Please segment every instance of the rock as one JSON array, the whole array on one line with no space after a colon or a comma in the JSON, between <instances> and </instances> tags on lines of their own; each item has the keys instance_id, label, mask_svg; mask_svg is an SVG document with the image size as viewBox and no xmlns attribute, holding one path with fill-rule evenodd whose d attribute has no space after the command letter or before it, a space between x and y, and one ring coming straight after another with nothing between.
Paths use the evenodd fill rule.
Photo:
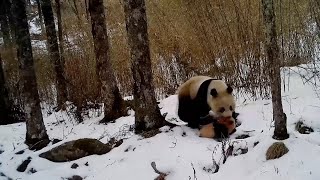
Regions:
<instances>
[{"instance_id":1,"label":"rock","mask_svg":"<svg viewBox=\"0 0 320 180\"><path fill-rule=\"evenodd\" d=\"M246 134L241 134L243 135L240 135L234 138L237 139L244 139L250 137L250 136Z\"/></svg>"},{"instance_id":2,"label":"rock","mask_svg":"<svg viewBox=\"0 0 320 180\"><path fill-rule=\"evenodd\" d=\"M80 139L72 141L67 142L48 151L40 154L39 157L41 157L49 160L55 162L64 162L71 161L87 156L95 154L100 155L108 153L114 146L118 146L123 142L121 141L112 142L115 144L105 144L96 139L86 138L82 138L84 139Z\"/></svg>"},{"instance_id":3,"label":"rock","mask_svg":"<svg viewBox=\"0 0 320 180\"><path fill-rule=\"evenodd\" d=\"M17 152L15 154L19 155L17 154L22 154L26 151L23 150L21 150Z\"/></svg>"},{"instance_id":4,"label":"rock","mask_svg":"<svg viewBox=\"0 0 320 180\"><path fill-rule=\"evenodd\" d=\"M73 175L72 177L67 178L67 180L82 180L83 178L81 176L77 175Z\"/></svg>"},{"instance_id":5,"label":"rock","mask_svg":"<svg viewBox=\"0 0 320 180\"><path fill-rule=\"evenodd\" d=\"M287 153L289 152L289 150L285 145L283 142L276 142L272 144L268 149L266 153L266 158L267 160L276 159L281 157Z\"/></svg>"},{"instance_id":6,"label":"rock","mask_svg":"<svg viewBox=\"0 0 320 180\"><path fill-rule=\"evenodd\" d=\"M75 163L73 163L71 167L73 169L75 169L79 167L79 165Z\"/></svg>"},{"instance_id":7,"label":"rock","mask_svg":"<svg viewBox=\"0 0 320 180\"><path fill-rule=\"evenodd\" d=\"M255 141L257 142L254 142L253 147L255 147L258 143L259 145L259 141Z\"/></svg>"},{"instance_id":8,"label":"rock","mask_svg":"<svg viewBox=\"0 0 320 180\"><path fill-rule=\"evenodd\" d=\"M89 166L89 163L87 162L86 161L85 166Z\"/></svg>"},{"instance_id":9,"label":"rock","mask_svg":"<svg viewBox=\"0 0 320 180\"><path fill-rule=\"evenodd\" d=\"M32 174L37 172L37 170L33 168L32 167L29 171L29 173L31 173Z\"/></svg>"},{"instance_id":10,"label":"rock","mask_svg":"<svg viewBox=\"0 0 320 180\"><path fill-rule=\"evenodd\" d=\"M19 165L17 169L17 171L22 172L24 172L31 161L31 157L27 157L29 158L25 160L22 162L23 163Z\"/></svg>"},{"instance_id":11,"label":"rock","mask_svg":"<svg viewBox=\"0 0 320 180\"><path fill-rule=\"evenodd\" d=\"M302 123L304 122L301 121L297 122L296 126L295 127L295 128L299 133L304 134L311 134L309 133L313 132L315 131L310 127L309 127Z\"/></svg>"}]
</instances>

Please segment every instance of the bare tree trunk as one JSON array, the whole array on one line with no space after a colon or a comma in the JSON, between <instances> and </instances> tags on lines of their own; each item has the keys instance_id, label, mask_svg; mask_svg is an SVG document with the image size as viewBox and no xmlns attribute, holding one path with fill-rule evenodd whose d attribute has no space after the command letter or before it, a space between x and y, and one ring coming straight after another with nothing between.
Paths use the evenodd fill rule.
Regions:
<instances>
[{"instance_id":1,"label":"bare tree trunk","mask_svg":"<svg viewBox=\"0 0 320 180\"><path fill-rule=\"evenodd\" d=\"M26 139L25 143L29 146L30 149L40 149L44 147L49 143L49 139L46 130L43 120L40 104L39 94L38 94L36 78L34 67L33 57L31 43L30 35L28 27L27 17L26 12L26 4L25 0L12 0L12 6L14 14L15 26L15 31L17 50L17 55L19 63L19 68L21 81L22 91L22 95L24 106L24 110L26 122Z\"/></svg>"},{"instance_id":2,"label":"bare tree trunk","mask_svg":"<svg viewBox=\"0 0 320 180\"><path fill-rule=\"evenodd\" d=\"M127 33L131 58L131 67L133 75L134 82L133 86L135 107L135 127L136 133L140 133L145 130L150 130L158 128L162 126L165 122L164 117L162 117L156 101L154 88L150 55L148 33L147 28L147 24L146 9L144 0L124 0L124 6L125 16Z\"/></svg>"},{"instance_id":3,"label":"bare tree trunk","mask_svg":"<svg viewBox=\"0 0 320 180\"><path fill-rule=\"evenodd\" d=\"M318 37L320 37L320 2L317 0L310 0L310 2L309 3L312 14L313 17L316 23L317 29Z\"/></svg>"},{"instance_id":4,"label":"bare tree trunk","mask_svg":"<svg viewBox=\"0 0 320 180\"><path fill-rule=\"evenodd\" d=\"M280 65L279 52L279 48L277 44L277 38L275 20L275 15L274 11L273 0L262 0L264 21L266 38L265 43L267 58L269 66L269 75L271 90L273 110L273 118L275 122L275 128L273 138L279 140L283 140L289 138L287 130L286 116L283 111L281 95L281 82Z\"/></svg>"},{"instance_id":5,"label":"bare tree trunk","mask_svg":"<svg viewBox=\"0 0 320 180\"><path fill-rule=\"evenodd\" d=\"M0 55L0 125L9 124L9 123L13 123L13 119L10 116L11 110L9 97L7 89L5 82L3 66L1 54ZM8 19L7 15L8 13L8 5L7 0L3 0L0 5L0 19L1 31L4 43L3 48L4 51L6 51L8 46L10 46L11 42L10 31Z\"/></svg>"},{"instance_id":6,"label":"bare tree trunk","mask_svg":"<svg viewBox=\"0 0 320 180\"><path fill-rule=\"evenodd\" d=\"M26 12L27 14L31 13L31 0L26 0Z\"/></svg>"},{"instance_id":7,"label":"bare tree trunk","mask_svg":"<svg viewBox=\"0 0 320 180\"><path fill-rule=\"evenodd\" d=\"M54 65L56 74L57 94L58 109L62 108L62 105L66 102L67 98L66 83L64 75L64 70L63 68L64 66L62 62L60 57L58 44L56 31L55 26L54 19L51 2L50 0L41 0L41 8L43 13L46 30L47 37L49 49L50 58Z\"/></svg>"},{"instance_id":8,"label":"bare tree trunk","mask_svg":"<svg viewBox=\"0 0 320 180\"><path fill-rule=\"evenodd\" d=\"M7 6L10 5L6 2L9 0L3 0L0 5L0 19L1 31L4 43L4 46L9 46L9 44L11 44L10 30L8 18L8 10L9 10Z\"/></svg>"},{"instance_id":9,"label":"bare tree trunk","mask_svg":"<svg viewBox=\"0 0 320 180\"><path fill-rule=\"evenodd\" d=\"M56 5L57 9L57 15L58 29L58 33L59 47L61 62L61 63L63 66L65 62L64 60L64 56L63 39L62 23L61 8L61 0L55 0Z\"/></svg>"},{"instance_id":10,"label":"bare tree trunk","mask_svg":"<svg viewBox=\"0 0 320 180\"><path fill-rule=\"evenodd\" d=\"M99 81L100 96L104 103L104 118L101 122L106 122L113 121L118 118L126 115L126 111L124 106L124 102L117 86L116 80L110 59L110 54L108 38L106 23L105 13L104 9L103 0L89 0L89 11L91 19L93 40L94 40L94 47L97 63L96 62L97 73L98 83Z\"/></svg>"},{"instance_id":11,"label":"bare tree trunk","mask_svg":"<svg viewBox=\"0 0 320 180\"><path fill-rule=\"evenodd\" d=\"M15 117L13 113L13 102L11 102L9 98L8 89L6 85L5 80L3 67L1 55L0 53L0 125L10 124L13 123L18 122L17 119L13 118Z\"/></svg>"},{"instance_id":12,"label":"bare tree trunk","mask_svg":"<svg viewBox=\"0 0 320 180\"><path fill-rule=\"evenodd\" d=\"M42 13L40 0L36 0L38 12L39 19L40 23L41 29L42 34L45 34L45 30L43 18L43 14Z\"/></svg>"},{"instance_id":13,"label":"bare tree trunk","mask_svg":"<svg viewBox=\"0 0 320 180\"><path fill-rule=\"evenodd\" d=\"M12 0L6 0L2 1L5 2L6 13L8 18L8 21L10 29L11 40L13 44L15 41L15 35L14 28L15 30L14 20L12 8Z\"/></svg>"}]
</instances>

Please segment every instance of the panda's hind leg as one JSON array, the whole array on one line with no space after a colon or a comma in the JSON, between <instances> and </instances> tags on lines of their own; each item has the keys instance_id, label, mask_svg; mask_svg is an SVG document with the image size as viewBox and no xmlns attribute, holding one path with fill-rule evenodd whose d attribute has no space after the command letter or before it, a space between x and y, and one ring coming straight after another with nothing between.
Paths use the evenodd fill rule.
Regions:
<instances>
[{"instance_id":1,"label":"panda's hind leg","mask_svg":"<svg viewBox=\"0 0 320 180\"><path fill-rule=\"evenodd\" d=\"M195 110L195 105L193 100L188 96L180 96L179 98L178 111L178 115L181 120L189 124L187 125L192 128L199 128L199 123L197 117L197 113Z\"/></svg>"},{"instance_id":2,"label":"panda's hind leg","mask_svg":"<svg viewBox=\"0 0 320 180\"><path fill-rule=\"evenodd\" d=\"M199 123L195 120L191 121L191 119L188 123L188 127L195 129L198 128L199 130Z\"/></svg>"}]
</instances>

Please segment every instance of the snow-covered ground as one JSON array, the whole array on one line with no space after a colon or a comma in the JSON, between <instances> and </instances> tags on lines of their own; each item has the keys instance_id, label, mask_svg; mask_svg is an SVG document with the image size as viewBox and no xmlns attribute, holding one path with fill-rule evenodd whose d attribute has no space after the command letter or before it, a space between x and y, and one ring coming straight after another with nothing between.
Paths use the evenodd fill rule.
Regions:
<instances>
[{"instance_id":1,"label":"snow-covered ground","mask_svg":"<svg viewBox=\"0 0 320 180\"><path fill-rule=\"evenodd\" d=\"M160 171L169 173L166 180L200 180L219 179L228 180L239 179L280 180L284 179L293 180L320 180L320 174L320 101L312 87L307 84L303 84L301 77L290 70L290 77L286 77L286 83L290 83L290 87L283 92L283 107L287 115L288 131L290 138L283 141L289 149L288 153L279 159L267 161L265 155L268 147L277 140L272 139L273 129L271 100L262 100L244 103L243 99L239 98L237 110L240 114L238 119L243 123L237 128L236 133L231 136L231 140L234 144L234 152L241 148L248 148L248 153L229 157L226 162L222 164L220 143L212 139L198 137L198 132L183 125L172 128L162 127L162 132L153 137L145 139L128 131L130 125L134 124L134 111L129 116L120 118L113 124L101 125L97 123L102 117L87 119L82 124L77 124L63 112L54 113L44 119L50 138L64 139L37 152L29 151L24 143L25 131L25 124L21 123L12 125L0 126L0 175L0 179L11 179L53 180L66 179L76 174L87 180L122 180L126 179L143 180L153 179L158 176L151 167L150 163L154 161ZM62 163L55 163L39 157L39 154L65 142L84 137L96 138L105 143L112 137L124 138L123 144L104 155L93 155L70 162ZM176 118L177 96L173 95L161 101L160 105L162 113L167 113L167 120ZM297 121L303 121L306 125L310 126L315 130L310 134L301 134L294 129ZM32 158L25 172L17 172L17 168L28 157ZM216 174L205 170L213 167L213 158L221 166ZM242 140L234 138L244 134L251 136ZM70 168L73 163L77 163L79 167L75 169ZM283 72L288 75L289 69L285 68ZM14 154L22 150L26 150L21 154ZM294 71L299 70L295 66ZM36 170L35 174L30 172Z\"/></svg>"}]
</instances>

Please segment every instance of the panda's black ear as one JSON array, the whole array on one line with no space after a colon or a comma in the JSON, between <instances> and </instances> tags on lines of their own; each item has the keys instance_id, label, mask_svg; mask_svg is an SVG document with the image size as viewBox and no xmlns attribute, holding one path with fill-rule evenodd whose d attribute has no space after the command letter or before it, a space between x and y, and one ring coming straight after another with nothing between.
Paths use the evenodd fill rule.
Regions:
<instances>
[{"instance_id":1,"label":"panda's black ear","mask_svg":"<svg viewBox=\"0 0 320 180\"><path fill-rule=\"evenodd\" d=\"M217 97L218 95L217 90L215 89L211 89L210 93L213 97Z\"/></svg>"},{"instance_id":2,"label":"panda's black ear","mask_svg":"<svg viewBox=\"0 0 320 180\"><path fill-rule=\"evenodd\" d=\"M230 95L233 91L233 88L229 85L228 84L227 91Z\"/></svg>"}]
</instances>

